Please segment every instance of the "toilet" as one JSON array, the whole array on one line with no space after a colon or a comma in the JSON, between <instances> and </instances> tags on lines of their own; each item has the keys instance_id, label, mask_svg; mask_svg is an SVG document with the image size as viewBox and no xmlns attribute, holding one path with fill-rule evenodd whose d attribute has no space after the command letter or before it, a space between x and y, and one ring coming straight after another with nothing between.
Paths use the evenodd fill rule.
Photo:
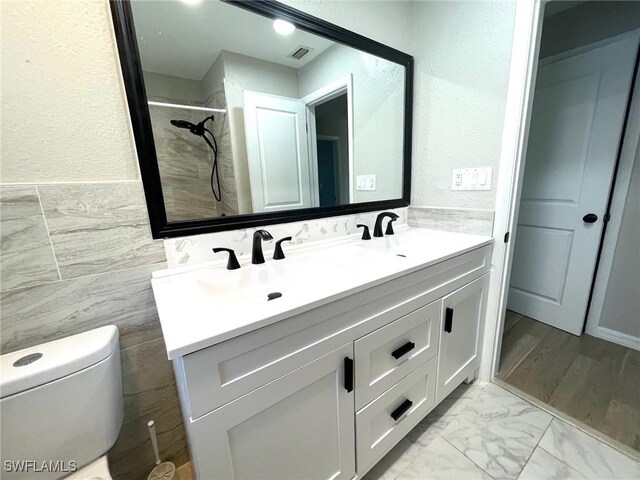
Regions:
<instances>
[{"instance_id":1,"label":"toilet","mask_svg":"<svg viewBox=\"0 0 640 480\"><path fill-rule=\"evenodd\" d=\"M0 356L0 436L1 478L6 479L52 480L61 478L107 480L112 478L109 472L106 453L116 441L123 420L123 403L119 345L117 328L111 325Z\"/></svg>"}]
</instances>

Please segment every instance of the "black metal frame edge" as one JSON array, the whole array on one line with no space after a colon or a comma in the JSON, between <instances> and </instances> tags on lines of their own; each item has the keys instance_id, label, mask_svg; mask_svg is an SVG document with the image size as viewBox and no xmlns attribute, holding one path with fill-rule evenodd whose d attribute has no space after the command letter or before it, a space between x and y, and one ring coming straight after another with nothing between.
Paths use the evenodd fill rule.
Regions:
<instances>
[{"instance_id":1,"label":"black metal frame edge","mask_svg":"<svg viewBox=\"0 0 640 480\"><path fill-rule=\"evenodd\" d=\"M414 57L393 48L273 0L220 0L270 18L283 18L310 32L399 64L405 67L405 93L403 167L403 191L402 198L328 207L318 207L290 211L241 215L233 217L221 217L201 220L168 222L164 203L160 176L151 126L151 122L132 14L129 0L110 0L110 7L113 19L116 39L140 168L152 234L153 238L167 238L217 232L243 228L284 223L395 208L407 207L410 201L411 179L413 74Z\"/></svg>"}]
</instances>

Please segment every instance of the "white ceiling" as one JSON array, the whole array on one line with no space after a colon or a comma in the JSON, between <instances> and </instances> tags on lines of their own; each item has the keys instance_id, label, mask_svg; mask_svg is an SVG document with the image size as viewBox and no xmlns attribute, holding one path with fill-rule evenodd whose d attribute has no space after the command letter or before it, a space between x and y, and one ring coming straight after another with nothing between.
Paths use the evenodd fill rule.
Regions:
<instances>
[{"instance_id":1,"label":"white ceiling","mask_svg":"<svg viewBox=\"0 0 640 480\"><path fill-rule=\"evenodd\" d=\"M225 50L265 60L294 68L300 68L332 45L332 41L298 30L286 37L274 32L272 20L234 6L214 0L206 0L197 5L188 5L178 0L136 0L131 2L138 44L144 70L169 75L201 81L221 51ZM300 60L286 58L301 44L314 50Z\"/></svg>"}]
</instances>

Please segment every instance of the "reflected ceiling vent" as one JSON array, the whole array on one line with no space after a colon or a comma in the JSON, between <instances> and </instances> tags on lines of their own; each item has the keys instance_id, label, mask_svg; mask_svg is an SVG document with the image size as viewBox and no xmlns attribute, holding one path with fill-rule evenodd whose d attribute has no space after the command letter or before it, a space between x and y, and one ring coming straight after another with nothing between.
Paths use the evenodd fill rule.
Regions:
<instances>
[{"instance_id":1,"label":"reflected ceiling vent","mask_svg":"<svg viewBox=\"0 0 640 480\"><path fill-rule=\"evenodd\" d=\"M288 57L293 59L300 60L309 53L314 50L312 48L301 45L300 45L289 54Z\"/></svg>"}]
</instances>

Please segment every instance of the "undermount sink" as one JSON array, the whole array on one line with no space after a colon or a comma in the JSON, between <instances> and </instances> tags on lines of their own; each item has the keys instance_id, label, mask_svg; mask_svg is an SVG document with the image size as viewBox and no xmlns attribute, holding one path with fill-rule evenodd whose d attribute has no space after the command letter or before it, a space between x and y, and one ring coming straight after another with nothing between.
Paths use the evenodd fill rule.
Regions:
<instances>
[{"instance_id":1,"label":"undermount sink","mask_svg":"<svg viewBox=\"0 0 640 480\"><path fill-rule=\"evenodd\" d=\"M449 258L491 242L489 238L404 227L394 235L366 240L352 237L337 243L324 244L298 251L289 252L284 260L267 259L266 263L258 265L248 264L245 257L239 270L226 270L220 261L215 265L174 272L155 272L152 283L167 349L171 358L197 350L309 310Z\"/></svg>"},{"instance_id":2,"label":"undermount sink","mask_svg":"<svg viewBox=\"0 0 640 480\"><path fill-rule=\"evenodd\" d=\"M211 296L218 308L223 308L226 304L237 305L239 301L243 306L264 304L268 308L267 302L276 301L280 302L294 297L298 299L305 297L308 290L308 278L313 277L322 281L316 282L316 288L322 288L323 282L326 286L346 283L344 276L336 275L336 265L319 256L306 256L258 265L248 265L243 268L231 271L219 269L215 271L209 271L195 280L199 293L204 293ZM278 292L279 296L272 295L270 300L269 295Z\"/></svg>"}]
</instances>

